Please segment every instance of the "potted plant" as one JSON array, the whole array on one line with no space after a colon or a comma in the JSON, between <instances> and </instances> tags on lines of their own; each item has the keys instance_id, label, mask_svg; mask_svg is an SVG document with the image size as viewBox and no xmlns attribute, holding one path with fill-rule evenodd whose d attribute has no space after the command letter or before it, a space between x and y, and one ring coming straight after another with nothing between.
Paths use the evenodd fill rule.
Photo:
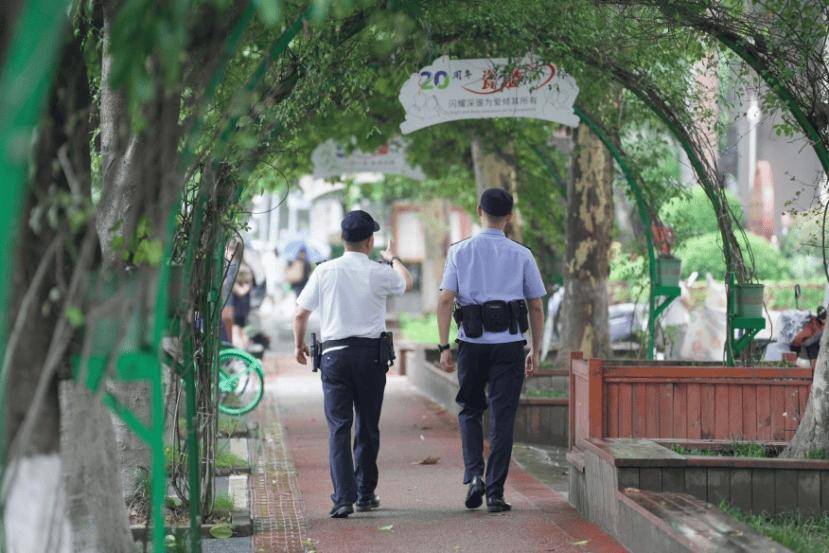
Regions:
<instances>
[{"instance_id":1,"label":"potted plant","mask_svg":"<svg viewBox=\"0 0 829 553\"><path fill-rule=\"evenodd\" d=\"M681 271L681 260L671 255L660 255L656 261L656 268L657 286L664 287L675 287L679 286Z\"/></svg>"}]
</instances>

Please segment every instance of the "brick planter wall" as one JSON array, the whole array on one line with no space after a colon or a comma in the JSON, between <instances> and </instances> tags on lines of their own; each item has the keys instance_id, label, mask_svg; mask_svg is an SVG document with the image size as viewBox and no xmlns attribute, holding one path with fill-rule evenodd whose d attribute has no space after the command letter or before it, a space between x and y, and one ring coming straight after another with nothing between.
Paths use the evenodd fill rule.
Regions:
<instances>
[{"instance_id":1,"label":"brick planter wall","mask_svg":"<svg viewBox=\"0 0 829 553\"><path fill-rule=\"evenodd\" d=\"M582 503L580 510L595 510L601 507L595 503L601 496L598 488L610 485L614 491L629 487L658 492L683 492L715 505L724 500L746 512L755 514L795 512L808 516L829 514L829 461L768 458L718 457L683 455L650 440L628 439L590 439L583 442L579 452L570 455L571 465L580 465L581 470L571 474L571 478L588 479L580 485L587 488L588 494L575 494L573 499Z\"/></svg>"},{"instance_id":2,"label":"brick planter wall","mask_svg":"<svg viewBox=\"0 0 829 553\"><path fill-rule=\"evenodd\" d=\"M515 441L546 445L567 446L567 441L569 402L567 398L529 398L523 397L520 401L515 424ZM406 375L411 383L422 393L451 412L457 414L459 408L455 400L459 387L456 372L448 373L439 368L431 359L435 358L434 354L429 353L421 346L410 346L405 353Z\"/></svg>"}]
</instances>

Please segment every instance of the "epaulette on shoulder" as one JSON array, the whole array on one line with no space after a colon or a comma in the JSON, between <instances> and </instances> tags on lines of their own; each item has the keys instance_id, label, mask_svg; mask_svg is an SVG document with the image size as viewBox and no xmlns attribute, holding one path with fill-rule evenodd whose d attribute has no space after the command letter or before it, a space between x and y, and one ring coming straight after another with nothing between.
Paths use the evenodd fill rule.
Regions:
<instances>
[{"instance_id":1,"label":"epaulette on shoulder","mask_svg":"<svg viewBox=\"0 0 829 553\"><path fill-rule=\"evenodd\" d=\"M516 244L526 249L532 253L532 252L531 248L530 248L524 244L515 240L511 238L510 239L511 241Z\"/></svg>"}]
</instances>

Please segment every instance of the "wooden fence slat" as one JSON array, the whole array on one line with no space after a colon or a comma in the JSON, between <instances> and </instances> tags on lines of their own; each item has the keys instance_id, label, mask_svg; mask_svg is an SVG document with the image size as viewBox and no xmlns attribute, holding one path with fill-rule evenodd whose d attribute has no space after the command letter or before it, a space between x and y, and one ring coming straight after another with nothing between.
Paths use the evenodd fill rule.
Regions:
<instances>
[{"instance_id":1,"label":"wooden fence slat","mask_svg":"<svg viewBox=\"0 0 829 553\"><path fill-rule=\"evenodd\" d=\"M672 436L673 430L673 384L663 384L658 387L658 394L659 414L658 427L657 431L660 438L668 438Z\"/></svg>"},{"instance_id":2,"label":"wooden fence slat","mask_svg":"<svg viewBox=\"0 0 829 553\"><path fill-rule=\"evenodd\" d=\"M757 390L756 386L742 386L742 401L743 409L742 434L744 439L751 440L757 439Z\"/></svg>"},{"instance_id":3,"label":"wooden fence slat","mask_svg":"<svg viewBox=\"0 0 829 553\"><path fill-rule=\"evenodd\" d=\"M740 386L728 386L729 402L728 428L729 438L738 439L742 439L742 417L743 413L742 392Z\"/></svg>"},{"instance_id":4,"label":"wooden fence slat","mask_svg":"<svg viewBox=\"0 0 829 553\"><path fill-rule=\"evenodd\" d=\"M646 385L636 385L633 390L634 412L635 412L633 433L634 437L647 437L646 422L648 416L647 411Z\"/></svg>"},{"instance_id":5,"label":"wooden fence slat","mask_svg":"<svg viewBox=\"0 0 829 553\"><path fill-rule=\"evenodd\" d=\"M611 437L619 437L619 384L611 384L607 386L607 394L605 422L604 436Z\"/></svg>"},{"instance_id":6,"label":"wooden fence slat","mask_svg":"<svg viewBox=\"0 0 829 553\"><path fill-rule=\"evenodd\" d=\"M801 416L799 407L798 388L794 386L785 387L785 404L784 425L786 433L786 439L790 441L797 429Z\"/></svg>"},{"instance_id":7,"label":"wooden fence slat","mask_svg":"<svg viewBox=\"0 0 829 553\"><path fill-rule=\"evenodd\" d=\"M786 437L784 419L783 413L785 412L785 399L784 388L781 386L772 386L770 390L772 439L776 441L785 441Z\"/></svg>"},{"instance_id":8,"label":"wooden fence slat","mask_svg":"<svg viewBox=\"0 0 829 553\"><path fill-rule=\"evenodd\" d=\"M673 431L671 437L678 438L682 438L686 437L688 433L687 422L687 385L680 383L676 383L673 388Z\"/></svg>"},{"instance_id":9,"label":"wooden fence slat","mask_svg":"<svg viewBox=\"0 0 829 553\"><path fill-rule=\"evenodd\" d=\"M629 384L619 384L619 437L629 437L633 436L632 429L633 410L632 409L632 386Z\"/></svg>"},{"instance_id":10,"label":"wooden fence slat","mask_svg":"<svg viewBox=\"0 0 829 553\"><path fill-rule=\"evenodd\" d=\"M688 439L701 439L701 392L699 384L689 384L687 387L687 421Z\"/></svg>"},{"instance_id":11,"label":"wooden fence slat","mask_svg":"<svg viewBox=\"0 0 829 553\"><path fill-rule=\"evenodd\" d=\"M762 440L772 440L771 419L771 413L770 390L770 386L757 386L757 439Z\"/></svg>"},{"instance_id":12,"label":"wooden fence slat","mask_svg":"<svg viewBox=\"0 0 829 553\"><path fill-rule=\"evenodd\" d=\"M729 390L727 385L715 385L714 426L714 437L718 439L724 439L729 438L729 415L730 411L729 402Z\"/></svg>"},{"instance_id":13,"label":"wooden fence slat","mask_svg":"<svg viewBox=\"0 0 829 553\"><path fill-rule=\"evenodd\" d=\"M657 436L659 420L658 397L658 385L648 384L645 389L646 405L645 433L644 437L650 437Z\"/></svg>"},{"instance_id":14,"label":"wooden fence slat","mask_svg":"<svg viewBox=\"0 0 829 553\"><path fill-rule=\"evenodd\" d=\"M702 385L700 389L700 417L701 425L700 431L702 439L710 439L715 437L715 386L711 385Z\"/></svg>"}]
</instances>

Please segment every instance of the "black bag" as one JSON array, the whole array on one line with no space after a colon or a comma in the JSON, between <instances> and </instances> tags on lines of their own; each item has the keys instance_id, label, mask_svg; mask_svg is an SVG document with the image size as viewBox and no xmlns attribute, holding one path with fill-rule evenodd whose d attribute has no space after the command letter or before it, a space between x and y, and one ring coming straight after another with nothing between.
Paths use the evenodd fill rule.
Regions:
<instances>
[{"instance_id":1,"label":"black bag","mask_svg":"<svg viewBox=\"0 0 829 553\"><path fill-rule=\"evenodd\" d=\"M482 336L483 330L482 310L480 305L469 305L467 306L461 306L461 310L462 324L465 335L470 338L476 338Z\"/></svg>"},{"instance_id":2,"label":"black bag","mask_svg":"<svg viewBox=\"0 0 829 553\"><path fill-rule=\"evenodd\" d=\"M509 329L511 319L509 306L504 300L492 300L484 303L482 307L482 313L483 327L489 332L503 332Z\"/></svg>"}]
</instances>

